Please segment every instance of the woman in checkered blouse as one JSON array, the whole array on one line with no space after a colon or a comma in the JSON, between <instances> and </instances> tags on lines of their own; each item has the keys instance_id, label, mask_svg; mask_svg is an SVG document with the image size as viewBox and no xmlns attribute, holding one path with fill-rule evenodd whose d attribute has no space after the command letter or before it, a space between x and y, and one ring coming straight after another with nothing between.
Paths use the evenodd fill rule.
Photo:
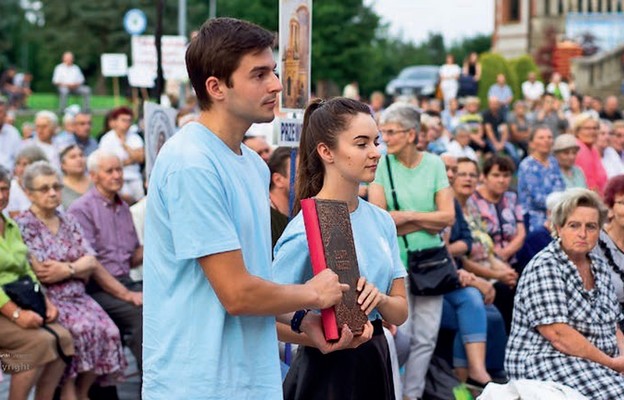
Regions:
<instances>
[{"instance_id":1,"label":"woman in checkered blouse","mask_svg":"<svg viewBox=\"0 0 624 400\"><path fill-rule=\"evenodd\" d=\"M562 201L553 208L552 219L558 237L533 258L524 271L519 283L515 301L512 329L507 348L505 367L511 379L531 379L556 382L572 387L591 399L624 399L624 355L624 337L617 324L621 317L619 306L605 261L591 253L598 240L600 229L606 218L606 208L595 193L585 189L570 189Z\"/></svg>"}]
</instances>

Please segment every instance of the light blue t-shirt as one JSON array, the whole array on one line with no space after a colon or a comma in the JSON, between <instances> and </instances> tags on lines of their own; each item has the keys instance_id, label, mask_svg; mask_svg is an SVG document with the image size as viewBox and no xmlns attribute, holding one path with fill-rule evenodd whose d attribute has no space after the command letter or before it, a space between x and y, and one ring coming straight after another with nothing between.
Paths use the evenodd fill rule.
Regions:
<instances>
[{"instance_id":1,"label":"light blue t-shirt","mask_svg":"<svg viewBox=\"0 0 624 400\"><path fill-rule=\"evenodd\" d=\"M282 395L275 318L267 316L233 316L228 314L216 295L197 260L202 256L241 249L246 268L251 274L271 280L271 248L268 168L258 155L243 145L241 155L237 155L209 130L198 123L189 123L163 146L152 171L148 193L145 229L144 280L143 398L152 400L163 399L217 399L282 400Z\"/></svg>"},{"instance_id":2,"label":"light blue t-shirt","mask_svg":"<svg viewBox=\"0 0 624 400\"><path fill-rule=\"evenodd\" d=\"M357 209L350 215L357 258L360 274L377 287L380 292L389 294L394 279L401 278L406 275L406 271L401 262L396 239L397 235L395 223L387 212L365 201L360 199ZM275 246L273 266L273 278L276 282L286 284L303 283L313 277L312 269L302 213L300 212L289 224ZM368 316L371 321L381 317L379 313L375 308Z\"/></svg>"}]
</instances>

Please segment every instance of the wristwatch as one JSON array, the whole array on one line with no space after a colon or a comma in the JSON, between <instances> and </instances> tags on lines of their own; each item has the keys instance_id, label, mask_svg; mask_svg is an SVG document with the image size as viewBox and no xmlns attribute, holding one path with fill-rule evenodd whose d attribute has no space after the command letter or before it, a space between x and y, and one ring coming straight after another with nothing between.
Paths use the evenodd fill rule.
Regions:
<instances>
[{"instance_id":1,"label":"wristwatch","mask_svg":"<svg viewBox=\"0 0 624 400\"><path fill-rule=\"evenodd\" d=\"M299 310L295 312L292 318L290 323L292 331L299 334L302 333L301 329L301 326L303 319L307 314L310 310L305 309L307 310Z\"/></svg>"},{"instance_id":2,"label":"wristwatch","mask_svg":"<svg viewBox=\"0 0 624 400\"><path fill-rule=\"evenodd\" d=\"M16 322L18 318L19 318L21 314L21 310L23 310L19 307L18 307L13 311L12 316L12 322Z\"/></svg>"}]
</instances>

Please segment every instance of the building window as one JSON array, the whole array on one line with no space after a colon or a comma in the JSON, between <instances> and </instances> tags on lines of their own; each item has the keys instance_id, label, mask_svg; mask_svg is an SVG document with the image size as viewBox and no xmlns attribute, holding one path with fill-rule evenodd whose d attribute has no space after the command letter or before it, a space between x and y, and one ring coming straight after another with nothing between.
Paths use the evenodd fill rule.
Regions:
<instances>
[{"instance_id":1,"label":"building window","mask_svg":"<svg viewBox=\"0 0 624 400\"><path fill-rule=\"evenodd\" d=\"M502 21L504 24L511 23L516 23L520 21L520 0L503 0L502 4L503 10L502 17Z\"/></svg>"}]
</instances>

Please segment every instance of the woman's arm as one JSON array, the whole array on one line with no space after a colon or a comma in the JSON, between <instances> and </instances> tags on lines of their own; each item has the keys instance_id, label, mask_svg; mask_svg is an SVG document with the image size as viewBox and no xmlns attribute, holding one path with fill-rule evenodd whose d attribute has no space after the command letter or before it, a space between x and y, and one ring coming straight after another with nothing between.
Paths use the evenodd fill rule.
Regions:
<instances>
[{"instance_id":1,"label":"woman's arm","mask_svg":"<svg viewBox=\"0 0 624 400\"><path fill-rule=\"evenodd\" d=\"M624 371L624 361L622 356L613 358L604 353L589 341L579 332L566 323L555 323L553 324L543 325L537 326L538 332L548 340L553 346L557 350L567 355L583 358L600 364L620 372Z\"/></svg>"},{"instance_id":2,"label":"woman's arm","mask_svg":"<svg viewBox=\"0 0 624 400\"><path fill-rule=\"evenodd\" d=\"M406 321L408 314L408 310L404 278L398 278L393 280L389 295L383 295L381 300L377 305L377 310L381 313L384 320L395 325L401 325Z\"/></svg>"},{"instance_id":3,"label":"woman's arm","mask_svg":"<svg viewBox=\"0 0 624 400\"><path fill-rule=\"evenodd\" d=\"M390 213L395 221L397 227L398 235L403 235L420 230L425 230L432 234L436 234L448 226L452 226L455 221L455 211L453 201L452 189L447 187L438 191L435 195L436 211L428 212L404 211L394 211Z\"/></svg>"},{"instance_id":4,"label":"woman's arm","mask_svg":"<svg viewBox=\"0 0 624 400\"><path fill-rule=\"evenodd\" d=\"M284 323L277 321L277 331L278 339L283 342L288 343L292 343L305 346L312 347L316 347L313 341L309 339L307 335L303 332L299 334L293 331L290 326Z\"/></svg>"},{"instance_id":5,"label":"woman's arm","mask_svg":"<svg viewBox=\"0 0 624 400\"><path fill-rule=\"evenodd\" d=\"M45 284L51 284L75 277L80 279L87 280L93 271L97 263L95 257L88 255L86 255L72 262L64 262L52 260L46 260L42 262L38 261L35 257L31 257L31 263L34 271L39 281Z\"/></svg>"},{"instance_id":6,"label":"woman's arm","mask_svg":"<svg viewBox=\"0 0 624 400\"><path fill-rule=\"evenodd\" d=\"M517 223L517 231L515 237L503 248L496 245L495 252L500 259L507 261L515 255L522 247L524 243L526 236L526 230L523 223Z\"/></svg>"}]
</instances>

